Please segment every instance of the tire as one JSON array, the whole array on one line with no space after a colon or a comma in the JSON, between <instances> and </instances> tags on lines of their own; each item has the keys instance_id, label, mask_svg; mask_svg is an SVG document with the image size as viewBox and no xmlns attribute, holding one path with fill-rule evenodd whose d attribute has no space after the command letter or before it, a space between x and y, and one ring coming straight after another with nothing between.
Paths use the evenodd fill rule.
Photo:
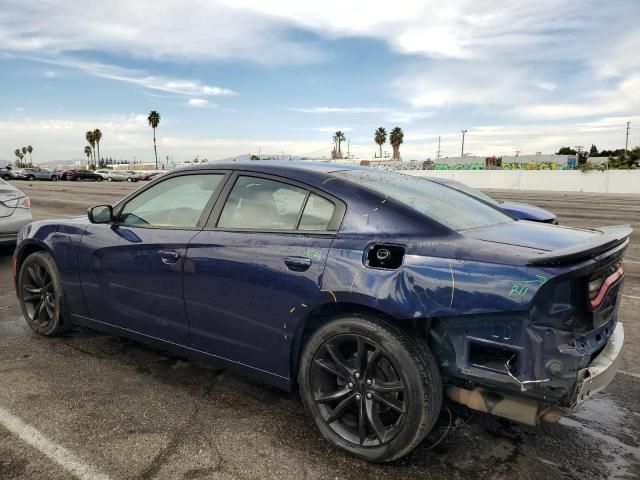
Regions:
<instances>
[{"instance_id":1,"label":"tire","mask_svg":"<svg viewBox=\"0 0 640 480\"><path fill-rule=\"evenodd\" d=\"M335 319L319 328L311 337L302 351L298 376L300 391L303 403L325 438L334 445L352 455L371 462L389 462L400 458L412 451L432 429L438 417L442 402L442 384L436 360L425 343L389 322L367 315L350 315Z\"/></svg>"},{"instance_id":2,"label":"tire","mask_svg":"<svg viewBox=\"0 0 640 480\"><path fill-rule=\"evenodd\" d=\"M29 175L28 177L27 175L27 180L29 181L33 181L35 180L35 176L31 175Z\"/></svg>"},{"instance_id":3,"label":"tire","mask_svg":"<svg viewBox=\"0 0 640 480\"><path fill-rule=\"evenodd\" d=\"M95 181L98 182L102 182L103 180L103 178L101 177L95 178Z\"/></svg>"},{"instance_id":4,"label":"tire","mask_svg":"<svg viewBox=\"0 0 640 480\"><path fill-rule=\"evenodd\" d=\"M58 181L58 176L52 176L51 179L51 181Z\"/></svg>"},{"instance_id":5,"label":"tire","mask_svg":"<svg viewBox=\"0 0 640 480\"><path fill-rule=\"evenodd\" d=\"M3 175L2 178L3 180L7 181L11 180L11 176L9 175Z\"/></svg>"},{"instance_id":6,"label":"tire","mask_svg":"<svg viewBox=\"0 0 640 480\"><path fill-rule=\"evenodd\" d=\"M68 332L72 327L72 323L64 318L63 311L64 297L59 272L51 256L45 252L37 252L28 256L21 266L18 278L18 295L20 304L25 320L31 329L38 334L46 336L53 336Z\"/></svg>"},{"instance_id":7,"label":"tire","mask_svg":"<svg viewBox=\"0 0 640 480\"><path fill-rule=\"evenodd\" d=\"M127 180L129 182L133 182L133 179L130 177L128 177Z\"/></svg>"},{"instance_id":8,"label":"tire","mask_svg":"<svg viewBox=\"0 0 640 480\"><path fill-rule=\"evenodd\" d=\"M112 178L111 177L107 177L107 181L112 182Z\"/></svg>"}]
</instances>

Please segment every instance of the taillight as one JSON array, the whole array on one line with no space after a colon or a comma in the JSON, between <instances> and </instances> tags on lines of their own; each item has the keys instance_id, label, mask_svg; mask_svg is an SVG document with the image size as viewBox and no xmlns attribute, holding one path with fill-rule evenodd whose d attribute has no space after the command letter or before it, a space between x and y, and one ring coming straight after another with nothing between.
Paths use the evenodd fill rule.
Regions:
<instances>
[{"instance_id":1,"label":"taillight","mask_svg":"<svg viewBox=\"0 0 640 480\"><path fill-rule=\"evenodd\" d=\"M588 286L589 292L589 301L592 309L596 309L603 301L611 285L618 281L624 274L624 269L622 264L619 268L607 277L601 277L590 280Z\"/></svg>"},{"instance_id":2,"label":"taillight","mask_svg":"<svg viewBox=\"0 0 640 480\"><path fill-rule=\"evenodd\" d=\"M28 197L24 196L19 198L3 201L5 202L0 202L1 203L10 208L30 208L30 200Z\"/></svg>"}]
</instances>

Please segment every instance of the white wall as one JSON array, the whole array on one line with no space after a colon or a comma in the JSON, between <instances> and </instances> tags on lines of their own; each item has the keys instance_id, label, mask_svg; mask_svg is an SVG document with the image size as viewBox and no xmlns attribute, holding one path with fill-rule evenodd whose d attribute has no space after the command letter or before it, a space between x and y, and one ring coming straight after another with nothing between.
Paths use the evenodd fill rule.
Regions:
<instances>
[{"instance_id":1,"label":"white wall","mask_svg":"<svg viewBox=\"0 0 640 480\"><path fill-rule=\"evenodd\" d=\"M631 193L640 194L640 170L611 170L602 172L594 171L584 173L580 171L546 170L481 170L477 171L467 170L415 170L401 172L409 175L447 178L457 180L476 188L563 191L609 193Z\"/></svg>"}]
</instances>

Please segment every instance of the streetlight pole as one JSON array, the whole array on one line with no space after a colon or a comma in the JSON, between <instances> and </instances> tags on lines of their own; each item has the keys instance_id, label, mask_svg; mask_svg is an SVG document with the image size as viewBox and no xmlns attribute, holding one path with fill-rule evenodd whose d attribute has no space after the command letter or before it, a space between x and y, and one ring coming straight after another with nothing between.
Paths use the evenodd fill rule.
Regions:
<instances>
[{"instance_id":1,"label":"streetlight pole","mask_svg":"<svg viewBox=\"0 0 640 480\"><path fill-rule=\"evenodd\" d=\"M462 142L461 153L461 157L464 157L464 147L465 135L467 132L466 128L465 130L464 128L462 131L461 129L462 135Z\"/></svg>"}]
</instances>

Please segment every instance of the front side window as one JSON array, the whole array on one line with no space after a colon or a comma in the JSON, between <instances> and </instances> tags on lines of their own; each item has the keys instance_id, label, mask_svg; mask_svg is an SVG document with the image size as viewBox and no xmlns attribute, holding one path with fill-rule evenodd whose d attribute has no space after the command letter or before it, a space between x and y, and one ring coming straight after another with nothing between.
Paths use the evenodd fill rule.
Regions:
<instances>
[{"instance_id":1,"label":"front side window","mask_svg":"<svg viewBox=\"0 0 640 480\"><path fill-rule=\"evenodd\" d=\"M148 189L135 197L125 205L119 216L119 221L127 225L181 228L194 228L211 197L224 177L224 174L199 174L197 175L185 175L168 179Z\"/></svg>"},{"instance_id":2,"label":"front side window","mask_svg":"<svg viewBox=\"0 0 640 480\"><path fill-rule=\"evenodd\" d=\"M288 184L261 178L240 176L236 182L226 202L217 225L220 228L229 228L267 230L294 230L307 194L306 190Z\"/></svg>"}]
</instances>

